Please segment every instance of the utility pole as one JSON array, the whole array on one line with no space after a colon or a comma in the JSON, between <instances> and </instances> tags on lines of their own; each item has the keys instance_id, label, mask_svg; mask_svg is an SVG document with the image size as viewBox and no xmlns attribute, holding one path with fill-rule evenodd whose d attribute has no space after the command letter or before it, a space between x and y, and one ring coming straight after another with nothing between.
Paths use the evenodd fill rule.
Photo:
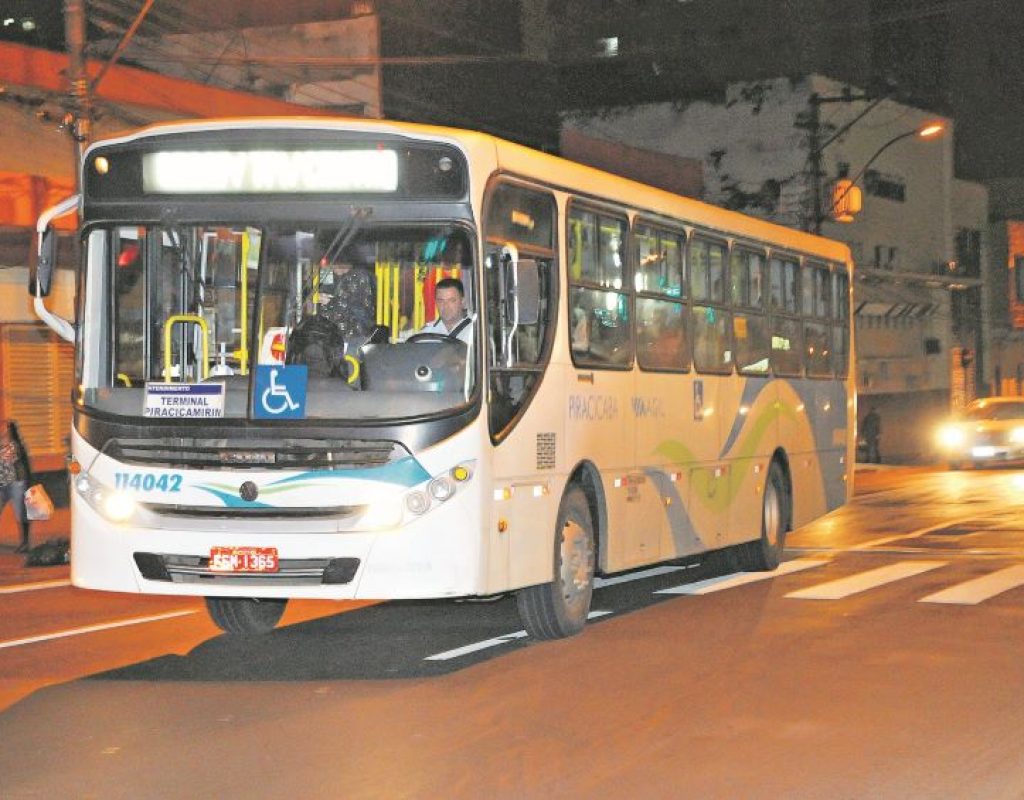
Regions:
<instances>
[{"instance_id":1,"label":"utility pole","mask_svg":"<svg viewBox=\"0 0 1024 800\"><path fill-rule=\"evenodd\" d=\"M82 158L91 134L91 122L92 112L89 79L87 72L85 51L86 41L86 17L85 0L64 0L65 20L65 30L69 59L69 100L68 111L65 117L65 124L72 138L76 183L80 181Z\"/></svg>"},{"instance_id":2,"label":"utility pole","mask_svg":"<svg viewBox=\"0 0 1024 800\"><path fill-rule=\"evenodd\" d=\"M810 113L808 147L812 186L811 191L813 204L811 222L812 233L820 234L823 220L821 186L823 176L822 167L822 154L825 148L847 131L889 95L875 96L868 94L855 95L851 92L845 90L841 95L821 97L817 92L811 94L809 99ZM821 131L820 108L822 104L870 102L856 117L837 130L825 141L821 142Z\"/></svg>"},{"instance_id":3,"label":"utility pole","mask_svg":"<svg viewBox=\"0 0 1024 800\"><path fill-rule=\"evenodd\" d=\"M821 207L822 149L820 143L820 109L821 99L818 93L814 91L809 98L810 111L809 156L812 187L811 231L816 234L821 234Z\"/></svg>"}]
</instances>

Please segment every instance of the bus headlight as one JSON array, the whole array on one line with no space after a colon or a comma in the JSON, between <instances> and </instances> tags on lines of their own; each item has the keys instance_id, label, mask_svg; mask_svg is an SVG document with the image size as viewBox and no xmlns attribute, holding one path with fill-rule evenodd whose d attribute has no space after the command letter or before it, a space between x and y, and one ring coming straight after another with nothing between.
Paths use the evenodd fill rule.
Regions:
<instances>
[{"instance_id":1,"label":"bus headlight","mask_svg":"<svg viewBox=\"0 0 1024 800\"><path fill-rule=\"evenodd\" d=\"M406 495L405 501L407 509L414 515L418 516L427 511L430 506L430 499L423 491L412 491Z\"/></svg>"},{"instance_id":2,"label":"bus headlight","mask_svg":"<svg viewBox=\"0 0 1024 800\"><path fill-rule=\"evenodd\" d=\"M93 508L103 515L107 519L113 522L124 522L131 518L138 510L138 504L135 498L129 493L122 490L110 490L100 484L86 474L79 474L75 480L74 485L80 496Z\"/></svg>"},{"instance_id":3,"label":"bus headlight","mask_svg":"<svg viewBox=\"0 0 1024 800\"><path fill-rule=\"evenodd\" d=\"M102 502L102 510L106 517L112 521L117 522L122 522L130 518L135 512L137 504L134 498L130 495L122 491L113 491L103 497Z\"/></svg>"},{"instance_id":4,"label":"bus headlight","mask_svg":"<svg viewBox=\"0 0 1024 800\"><path fill-rule=\"evenodd\" d=\"M937 433L937 441L939 445L945 449L953 450L963 446L965 439L964 431L958 426L953 424L948 424L940 427Z\"/></svg>"},{"instance_id":5,"label":"bus headlight","mask_svg":"<svg viewBox=\"0 0 1024 800\"><path fill-rule=\"evenodd\" d=\"M475 472L475 461L468 461L456 465L409 490L397 497L390 495L376 498L367 507L357 526L363 530L378 530L397 529L431 512L451 499L471 482Z\"/></svg>"},{"instance_id":6,"label":"bus headlight","mask_svg":"<svg viewBox=\"0 0 1024 800\"><path fill-rule=\"evenodd\" d=\"M449 499L455 492L455 485L447 476L440 476L430 481L428 485L428 490L431 496L439 502L443 502Z\"/></svg>"}]
</instances>

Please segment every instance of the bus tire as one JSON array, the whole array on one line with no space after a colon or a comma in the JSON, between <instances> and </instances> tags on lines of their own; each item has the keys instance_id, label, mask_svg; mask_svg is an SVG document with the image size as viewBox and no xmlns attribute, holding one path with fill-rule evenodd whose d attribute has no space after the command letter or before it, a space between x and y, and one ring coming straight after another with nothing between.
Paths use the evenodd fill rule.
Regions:
<instances>
[{"instance_id":1,"label":"bus tire","mask_svg":"<svg viewBox=\"0 0 1024 800\"><path fill-rule=\"evenodd\" d=\"M270 599L223 597L205 597L208 614L217 626L227 633L237 635L256 635L269 633L276 625L283 614L287 603L287 599Z\"/></svg>"},{"instance_id":2,"label":"bus tire","mask_svg":"<svg viewBox=\"0 0 1024 800\"><path fill-rule=\"evenodd\" d=\"M591 602L596 561L596 551L593 524L587 497L580 487L571 485L563 496L559 509L554 540L554 578L551 582L522 589L517 593L517 607L520 618L528 634L534 639L545 640L564 638L580 633L586 624Z\"/></svg>"},{"instance_id":3,"label":"bus tire","mask_svg":"<svg viewBox=\"0 0 1024 800\"><path fill-rule=\"evenodd\" d=\"M741 563L745 571L771 571L778 567L783 555L789 516L788 494L782 469L777 462L772 461L766 478L762 501L762 521L760 538L742 546L741 555Z\"/></svg>"}]
</instances>

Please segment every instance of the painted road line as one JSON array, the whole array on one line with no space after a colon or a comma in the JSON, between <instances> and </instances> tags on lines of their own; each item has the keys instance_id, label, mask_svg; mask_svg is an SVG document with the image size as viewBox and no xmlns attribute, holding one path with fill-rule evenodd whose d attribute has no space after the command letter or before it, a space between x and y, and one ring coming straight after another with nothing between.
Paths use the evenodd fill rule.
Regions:
<instances>
[{"instance_id":1,"label":"painted road line","mask_svg":"<svg viewBox=\"0 0 1024 800\"><path fill-rule=\"evenodd\" d=\"M70 586L72 582L68 579L57 580L0 586L0 595L34 591L63 587Z\"/></svg>"},{"instance_id":2,"label":"painted road line","mask_svg":"<svg viewBox=\"0 0 1024 800\"><path fill-rule=\"evenodd\" d=\"M0 641L0 649L9 648L59 639L124 627L180 617L199 613L195 610L181 610L150 616L133 618L107 623L103 623L14 640Z\"/></svg>"},{"instance_id":3,"label":"painted road line","mask_svg":"<svg viewBox=\"0 0 1024 800\"><path fill-rule=\"evenodd\" d=\"M916 561L898 563L869 570L846 577L785 594L786 598L821 600L833 600L840 599L944 566L950 562L944 561Z\"/></svg>"},{"instance_id":4,"label":"painted road line","mask_svg":"<svg viewBox=\"0 0 1024 800\"><path fill-rule=\"evenodd\" d=\"M524 629L510 634L506 634L426 657L424 660L437 661L444 661L454 659L486 649L509 643L529 636ZM588 620L614 613L610 611L591 611L588 615Z\"/></svg>"},{"instance_id":5,"label":"painted road line","mask_svg":"<svg viewBox=\"0 0 1024 800\"><path fill-rule=\"evenodd\" d=\"M742 572L708 579L676 587L659 590L654 594L693 595L703 595L743 585L797 572L831 563L829 559L796 559L782 563L775 571L767 572Z\"/></svg>"},{"instance_id":6,"label":"painted road line","mask_svg":"<svg viewBox=\"0 0 1024 800\"><path fill-rule=\"evenodd\" d=\"M602 588L628 582L671 573L683 570L689 568L682 566L666 566L643 570L628 574L609 578L595 578L594 583L594 589Z\"/></svg>"},{"instance_id":7,"label":"painted road line","mask_svg":"<svg viewBox=\"0 0 1024 800\"><path fill-rule=\"evenodd\" d=\"M975 605L1004 592L1024 585L1024 565L1015 565L972 580L967 581L921 598L918 602L970 605Z\"/></svg>"},{"instance_id":8,"label":"painted road line","mask_svg":"<svg viewBox=\"0 0 1024 800\"><path fill-rule=\"evenodd\" d=\"M942 522L906 533L887 536L872 540L844 549L850 552L865 551L886 544L906 539L922 537L939 529L958 525L969 521L978 519L979 515L976 513L971 515Z\"/></svg>"}]
</instances>

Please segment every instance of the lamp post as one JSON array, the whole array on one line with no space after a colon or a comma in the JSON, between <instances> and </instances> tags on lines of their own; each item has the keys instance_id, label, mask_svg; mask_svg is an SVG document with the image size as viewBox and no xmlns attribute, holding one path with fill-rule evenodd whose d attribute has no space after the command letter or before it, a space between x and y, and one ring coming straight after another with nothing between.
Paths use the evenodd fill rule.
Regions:
<instances>
[{"instance_id":1,"label":"lamp post","mask_svg":"<svg viewBox=\"0 0 1024 800\"><path fill-rule=\"evenodd\" d=\"M878 148L862 167L855 177L849 180L843 191L832 199L828 209L823 214L817 206L815 210L815 233L821 233L821 223L832 214L856 185L875 161L890 147L907 138L916 137L927 140L940 136L945 130L945 125L940 122L932 122L923 125L916 129L901 133L893 137Z\"/></svg>"}]
</instances>

